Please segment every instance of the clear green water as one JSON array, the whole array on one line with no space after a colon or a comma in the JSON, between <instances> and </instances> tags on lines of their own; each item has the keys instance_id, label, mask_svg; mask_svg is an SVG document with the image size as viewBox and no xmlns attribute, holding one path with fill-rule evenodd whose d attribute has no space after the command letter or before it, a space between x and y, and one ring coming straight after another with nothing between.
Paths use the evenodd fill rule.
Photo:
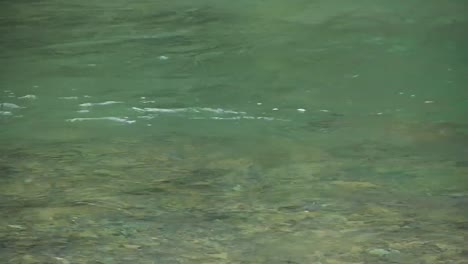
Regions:
<instances>
[{"instance_id":1,"label":"clear green water","mask_svg":"<svg viewBox=\"0 0 468 264\"><path fill-rule=\"evenodd\" d=\"M0 258L6 263L428 263L467 263L468 195L468 50L468 4L464 0L437 1L433 0L285 1L46 1L2 1L0 14L1 46L0 129Z\"/></svg>"}]
</instances>

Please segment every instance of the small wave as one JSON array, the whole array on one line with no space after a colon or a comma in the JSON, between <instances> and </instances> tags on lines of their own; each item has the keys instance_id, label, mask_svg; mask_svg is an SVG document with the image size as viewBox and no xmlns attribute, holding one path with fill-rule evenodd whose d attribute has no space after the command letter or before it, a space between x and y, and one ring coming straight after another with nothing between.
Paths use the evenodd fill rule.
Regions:
<instances>
[{"instance_id":1,"label":"small wave","mask_svg":"<svg viewBox=\"0 0 468 264\"><path fill-rule=\"evenodd\" d=\"M100 106L107 105L123 103L124 102L116 101L104 101L106 102L92 103L83 103L78 106L85 107Z\"/></svg>"},{"instance_id":2,"label":"small wave","mask_svg":"<svg viewBox=\"0 0 468 264\"><path fill-rule=\"evenodd\" d=\"M246 112L240 112L229 110L227 110L219 108L214 109L212 108L200 108L200 110L208 112L211 112L221 114L246 114Z\"/></svg>"},{"instance_id":3,"label":"small wave","mask_svg":"<svg viewBox=\"0 0 468 264\"><path fill-rule=\"evenodd\" d=\"M238 116L234 117L212 117L209 119L218 120L239 120L243 119L252 120L258 120L275 121L287 121L289 120L281 119L277 119L272 117L268 117L258 116L259 117L253 116Z\"/></svg>"},{"instance_id":4,"label":"small wave","mask_svg":"<svg viewBox=\"0 0 468 264\"><path fill-rule=\"evenodd\" d=\"M33 100L38 98L37 97L36 95L29 94L21 97L18 97L18 99L29 99Z\"/></svg>"},{"instance_id":5,"label":"small wave","mask_svg":"<svg viewBox=\"0 0 468 264\"><path fill-rule=\"evenodd\" d=\"M97 117L95 118L77 118L67 119L66 121L70 122L85 121L105 120L113 121L118 122L131 124L136 122L136 120L128 120L127 118L111 117Z\"/></svg>"},{"instance_id":6,"label":"small wave","mask_svg":"<svg viewBox=\"0 0 468 264\"><path fill-rule=\"evenodd\" d=\"M0 108L11 109L15 109L24 108L22 107L12 103L0 103Z\"/></svg>"},{"instance_id":7,"label":"small wave","mask_svg":"<svg viewBox=\"0 0 468 264\"><path fill-rule=\"evenodd\" d=\"M163 108L142 108L132 107L133 110L140 112L154 112L167 113L171 113L190 112L198 112L193 109L189 108L173 108L169 109Z\"/></svg>"},{"instance_id":8,"label":"small wave","mask_svg":"<svg viewBox=\"0 0 468 264\"><path fill-rule=\"evenodd\" d=\"M290 121L283 119L278 119L273 117L263 116L255 116L249 115L245 112L241 111L228 110L220 108L197 107L179 108L144 108L132 107L132 109L138 112L149 114L147 115L137 117L140 118L149 119L155 117L152 115L163 114L176 114L185 113L189 116L186 117L193 120L204 120L208 119L215 120L254 120L277 121Z\"/></svg>"},{"instance_id":9,"label":"small wave","mask_svg":"<svg viewBox=\"0 0 468 264\"><path fill-rule=\"evenodd\" d=\"M246 112L240 112L231 110L227 110L219 108L204 108L200 107L178 108L141 108L133 107L132 109L137 111L140 112L149 112L170 113L178 113L183 112L200 113L204 112L206 113L227 114L246 114Z\"/></svg>"}]
</instances>

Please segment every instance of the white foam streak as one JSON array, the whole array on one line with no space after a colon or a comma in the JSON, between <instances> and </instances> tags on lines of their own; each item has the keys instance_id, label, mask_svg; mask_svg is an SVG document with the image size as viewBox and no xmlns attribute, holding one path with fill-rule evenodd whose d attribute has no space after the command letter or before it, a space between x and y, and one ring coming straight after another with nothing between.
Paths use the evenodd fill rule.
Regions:
<instances>
[{"instance_id":1,"label":"white foam streak","mask_svg":"<svg viewBox=\"0 0 468 264\"><path fill-rule=\"evenodd\" d=\"M143 113L152 114L150 113L165 114L188 113L193 114L187 118L194 120L204 120L208 119L215 120L255 120L278 121L288 121L290 120L278 119L272 117L258 116L249 116L246 112L229 110L218 108L197 107L181 108L144 108L132 107L132 109L138 112ZM137 118L144 118L148 119L148 116L140 116Z\"/></svg>"},{"instance_id":2,"label":"white foam streak","mask_svg":"<svg viewBox=\"0 0 468 264\"><path fill-rule=\"evenodd\" d=\"M180 108L140 108L134 107L131 109L133 109L140 112L150 112L169 113L173 113L188 112L199 113L203 112L207 113L226 114L247 114L244 112L239 112L231 110L227 110L219 108L202 108L198 107Z\"/></svg>"},{"instance_id":3,"label":"white foam streak","mask_svg":"<svg viewBox=\"0 0 468 264\"><path fill-rule=\"evenodd\" d=\"M18 99L31 99L33 100L38 98L36 97L38 96L29 94L21 97L18 97Z\"/></svg>"},{"instance_id":4,"label":"white foam streak","mask_svg":"<svg viewBox=\"0 0 468 264\"><path fill-rule=\"evenodd\" d=\"M200 108L200 110L208 112L211 112L221 114L246 114L246 112L239 112L230 110L226 110L219 108L215 109L211 108Z\"/></svg>"},{"instance_id":5,"label":"white foam streak","mask_svg":"<svg viewBox=\"0 0 468 264\"><path fill-rule=\"evenodd\" d=\"M266 117L258 116L260 117L250 116L238 116L234 117L212 117L209 119L218 120L238 120L242 119L253 120L260 120L275 121L273 120L282 121L288 121L286 120L281 119L277 119L270 117Z\"/></svg>"},{"instance_id":6,"label":"white foam streak","mask_svg":"<svg viewBox=\"0 0 468 264\"><path fill-rule=\"evenodd\" d=\"M15 104L11 103L0 103L0 108L15 109L24 108L22 107L21 107Z\"/></svg>"},{"instance_id":7,"label":"white foam streak","mask_svg":"<svg viewBox=\"0 0 468 264\"><path fill-rule=\"evenodd\" d=\"M79 105L82 107L86 107L99 106L115 104L123 103L124 102L116 101L104 101L106 102L92 103L83 103Z\"/></svg>"},{"instance_id":8,"label":"white foam streak","mask_svg":"<svg viewBox=\"0 0 468 264\"><path fill-rule=\"evenodd\" d=\"M105 120L118 122L131 124L137 122L134 120L129 120L125 118L113 117L97 117L95 118L77 118L67 119L66 121L70 122L85 121L86 121Z\"/></svg>"}]
</instances>

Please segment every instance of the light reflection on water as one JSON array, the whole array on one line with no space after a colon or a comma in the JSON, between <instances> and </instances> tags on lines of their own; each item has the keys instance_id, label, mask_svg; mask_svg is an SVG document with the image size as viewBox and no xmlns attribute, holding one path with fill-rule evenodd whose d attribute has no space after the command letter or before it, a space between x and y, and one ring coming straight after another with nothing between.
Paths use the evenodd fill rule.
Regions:
<instances>
[{"instance_id":1,"label":"light reflection on water","mask_svg":"<svg viewBox=\"0 0 468 264\"><path fill-rule=\"evenodd\" d=\"M0 194L2 258L14 263L240 263L461 263L467 254L464 245L467 227L467 158L466 90L466 67L460 47L468 41L459 32L467 24L463 5L456 2L419 5L396 1L370 5L364 1L336 4L303 1L287 2L223 2L131 3L123 1L88 3L21 2L3 3L1 27L5 37L1 39L2 84L0 98Z\"/></svg>"}]
</instances>

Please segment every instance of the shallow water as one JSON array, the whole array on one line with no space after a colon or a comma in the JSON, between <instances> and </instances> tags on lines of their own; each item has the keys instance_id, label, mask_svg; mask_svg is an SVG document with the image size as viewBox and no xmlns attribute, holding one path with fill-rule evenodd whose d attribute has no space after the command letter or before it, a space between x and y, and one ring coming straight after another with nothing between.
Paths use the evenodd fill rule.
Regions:
<instances>
[{"instance_id":1,"label":"shallow water","mask_svg":"<svg viewBox=\"0 0 468 264\"><path fill-rule=\"evenodd\" d=\"M0 257L10 263L221 263L466 263L468 172L468 100L467 9L465 1L302 1L172 1L74 1L63 2L49 0L2 2L1 10L0 164Z\"/></svg>"}]
</instances>

